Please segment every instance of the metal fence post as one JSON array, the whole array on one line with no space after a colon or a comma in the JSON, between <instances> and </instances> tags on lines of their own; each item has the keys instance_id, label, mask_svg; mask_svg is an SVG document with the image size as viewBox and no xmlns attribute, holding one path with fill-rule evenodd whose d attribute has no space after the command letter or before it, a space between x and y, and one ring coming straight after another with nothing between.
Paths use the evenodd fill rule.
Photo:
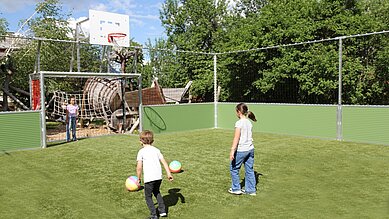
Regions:
<instances>
[{"instance_id":1,"label":"metal fence post","mask_svg":"<svg viewBox=\"0 0 389 219\"><path fill-rule=\"evenodd\" d=\"M138 80L138 90L139 106L139 133L143 131L143 111L142 94L142 77L143 76L139 75Z\"/></svg>"},{"instance_id":2,"label":"metal fence post","mask_svg":"<svg viewBox=\"0 0 389 219\"><path fill-rule=\"evenodd\" d=\"M38 41L37 54L36 67L36 71L40 76L40 95L41 99L40 103L41 113L41 131L42 135L41 139L42 143L41 144L42 148L46 148L47 147L46 142L46 125L45 100L44 81L44 73L40 71L40 53L41 45L42 41Z\"/></svg>"},{"instance_id":3,"label":"metal fence post","mask_svg":"<svg viewBox=\"0 0 389 219\"><path fill-rule=\"evenodd\" d=\"M339 65L338 84L338 97L337 116L337 138L335 138L339 141L343 140L342 125L342 38L339 38Z\"/></svg>"},{"instance_id":4,"label":"metal fence post","mask_svg":"<svg viewBox=\"0 0 389 219\"><path fill-rule=\"evenodd\" d=\"M217 104L218 101L217 96L217 57L215 53L214 55L214 128L217 128L218 126L218 121Z\"/></svg>"}]
</instances>

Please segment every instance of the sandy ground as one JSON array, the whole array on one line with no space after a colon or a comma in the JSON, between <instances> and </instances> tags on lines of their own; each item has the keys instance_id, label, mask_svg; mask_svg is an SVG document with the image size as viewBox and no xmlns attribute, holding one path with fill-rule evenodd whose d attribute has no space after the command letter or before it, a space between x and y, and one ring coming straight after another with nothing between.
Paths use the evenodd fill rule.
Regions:
<instances>
[{"instance_id":1,"label":"sandy ground","mask_svg":"<svg viewBox=\"0 0 389 219\"><path fill-rule=\"evenodd\" d=\"M106 127L102 126L100 127L89 127L83 128L77 127L77 135L76 133L77 138L95 137L98 136L115 134L115 132ZM59 141L66 140L66 129L65 125L61 125L53 129L47 129L47 141Z\"/></svg>"}]
</instances>

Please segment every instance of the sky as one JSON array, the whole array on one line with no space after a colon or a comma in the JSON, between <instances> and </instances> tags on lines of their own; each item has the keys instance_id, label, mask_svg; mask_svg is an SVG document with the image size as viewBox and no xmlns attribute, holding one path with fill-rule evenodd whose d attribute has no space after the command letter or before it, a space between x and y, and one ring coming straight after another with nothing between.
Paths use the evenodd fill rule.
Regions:
<instances>
[{"instance_id":1,"label":"sky","mask_svg":"<svg viewBox=\"0 0 389 219\"><path fill-rule=\"evenodd\" d=\"M80 0L61 0L63 8L66 13L71 12L72 14L69 20L70 26L75 27L75 23L78 21L84 20L89 17L89 9L114 13L124 14L129 16L130 24L130 38L141 44L145 44L150 38L153 43L155 38L167 38L159 18L159 12L163 4L163 0ZM41 2L43 0L0 0L0 18L5 18L8 23L8 30L14 32L18 32L20 25L20 20L29 18L34 14L37 2ZM85 22L82 26L83 31L88 32L89 28L89 22Z\"/></svg>"}]
</instances>

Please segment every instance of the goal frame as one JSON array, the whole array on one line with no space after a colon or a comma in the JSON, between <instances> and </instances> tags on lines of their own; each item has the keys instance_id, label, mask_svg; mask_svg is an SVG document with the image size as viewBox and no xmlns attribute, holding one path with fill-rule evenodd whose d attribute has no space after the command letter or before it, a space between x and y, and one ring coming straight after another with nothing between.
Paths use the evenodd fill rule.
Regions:
<instances>
[{"instance_id":1,"label":"goal frame","mask_svg":"<svg viewBox=\"0 0 389 219\"><path fill-rule=\"evenodd\" d=\"M112 78L110 77L119 78L117 77L124 78L138 78L138 86L139 108L139 131L142 131L142 78L141 74L137 73L108 73L86 72L68 72L46 71L40 71L30 75L30 80L32 77L37 78L39 77L40 85L40 106L41 132L41 148L47 148L46 125L46 104L41 104L45 102L45 85L44 87L45 78L80 78L99 77Z\"/></svg>"}]
</instances>

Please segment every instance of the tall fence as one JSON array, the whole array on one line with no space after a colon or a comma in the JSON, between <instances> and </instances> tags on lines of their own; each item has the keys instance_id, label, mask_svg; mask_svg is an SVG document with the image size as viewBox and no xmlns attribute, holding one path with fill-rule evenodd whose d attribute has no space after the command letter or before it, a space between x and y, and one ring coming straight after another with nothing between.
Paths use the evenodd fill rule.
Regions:
<instances>
[{"instance_id":1,"label":"tall fence","mask_svg":"<svg viewBox=\"0 0 389 219\"><path fill-rule=\"evenodd\" d=\"M388 31L382 31L334 38L243 50L216 53L144 48L135 47L131 68L132 72L139 73L145 88L157 81L163 105L157 107L152 100L139 111L143 114L139 118L145 129L152 129L157 133L208 128L232 128L234 119L234 103L247 102L252 110L260 115L260 120L254 131L318 137L322 138L388 144L388 126L389 82L387 76L389 72L386 59L389 49ZM42 38L32 42L37 45L36 72L50 69L51 57L46 57L45 62L40 62L40 47ZM93 68L101 71L112 68L106 60L94 63ZM42 45L50 48L55 43L63 44L76 43L72 41L54 42L49 41ZM140 55L151 60L147 63L137 62ZM67 57L74 59L68 45L63 52L69 53ZM58 87L58 82L48 80L48 86ZM5 113L2 117L6 120L13 115ZM59 85L63 86L80 84L71 82ZM6 127L5 133L18 129ZM0 143L5 148L6 141L1 138ZM168 95L167 90L181 93ZM179 105L172 105L167 103L182 103ZM202 104L181 104L186 102ZM74 64L69 65L71 72ZM50 103L50 99L41 100ZM154 99L155 95L146 98ZM78 72L86 69L78 68ZM119 110L116 116L120 117Z\"/></svg>"}]
</instances>

